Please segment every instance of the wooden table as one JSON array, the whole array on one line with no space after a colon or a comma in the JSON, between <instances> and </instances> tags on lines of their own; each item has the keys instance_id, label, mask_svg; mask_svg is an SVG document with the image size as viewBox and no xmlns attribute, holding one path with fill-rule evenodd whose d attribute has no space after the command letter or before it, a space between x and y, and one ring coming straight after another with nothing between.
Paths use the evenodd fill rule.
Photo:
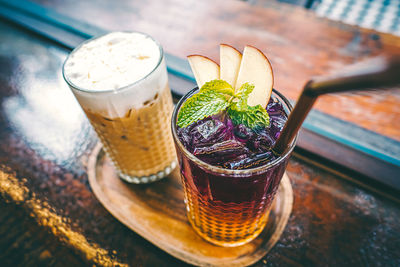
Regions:
<instances>
[{"instance_id":1,"label":"wooden table","mask_svg":"<svg viewBox=\"0 0 400 267\"><path fill-rule=\"evenodd\" d=\"M119 30L123 29L145 31L159 40L167 52L183 58L191 54L207 55L218 61L220 43L227 43L241 49L247 44L253 45L264 51L270 59L274 70L275 80L274 86L291 99L297 98L303 85L312 76L331 73L346 65L372 56L400 54L400 38L338 23L319 18L311 12L298 7L270 2L266 8L255 7L240 1L183 1L179 0L157 1L130 1L124 0L113 3L105 1L41 1L37 1L62 13L109 30ZM400 141L400 90L377 94L368 93L360 95L334 95L324 96L317 104L317 109L334 116Z\"/></svg>"},{"instance_id":2,"label":"wooden table","mask_svg":"<svg viewBox=\"0 0 400 267\"><path fill-rule=\"evenodd\" d=\"M1 197L0 206L0 263L5 266L24 265L103 265L162 266L185 265L148 242L121 224L104 209L89 188L86 171L87 157L96 140L88 123L61 76L61 65L69 51L46 40L30 34L4 21L0 21L0 186ZM176 0L160 1L40 1L36 2L67 15L110 30L137 30L149 33L161 42L167 52L180 57L195 53L204 54L217 59L219 43L228 43L240 48L249 43L260 48L271 58L276 78L275 87L295 100L301 87L310 76L329 73L349 63L372 56L400 54L400 38L353 27L320 19L311 13L298 8L285 5L269 4L265 8L253 7L239 1L180 1ZM339 266L378 265L398 266L400 262L400 228L398 221L400 210L398 203L340 178L341 174L329 172L303 161L304 154L290 160L288 169L295 195L293 212L286 229L278 243L264 259L255 266L335 265ZM398 90L389 93L327 96L319 101L317 109L326 113L400 141L400 96Z\"/></svg>"}]
</instances>

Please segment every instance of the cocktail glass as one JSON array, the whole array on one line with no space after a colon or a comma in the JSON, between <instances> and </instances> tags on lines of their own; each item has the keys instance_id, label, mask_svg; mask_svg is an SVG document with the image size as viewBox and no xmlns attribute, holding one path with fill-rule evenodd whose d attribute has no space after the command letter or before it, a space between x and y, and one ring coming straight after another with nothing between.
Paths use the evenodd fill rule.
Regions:
<instances>
[{"instance_id":1,"label":"cocktail glass","mask_svg":"<svg viewBox=\"0 0 400 267\"><path fill-rule=\"evenodd\" d=\"M178 137L176 122L181 105L194 94L198 92L197 87L185 95L177 104L172 116L172 131L180 167L181 178L184 189L184 199L186 206L188 219L196 232L202 237L213 244L230 247L242 245L256 238L263 230L268 220L271 205L283 175L296 140L293 141L289 149L276 159L256 168L237 170L226 169L214 166L200 160L186 149ZM281 102L287 115L292 108L288 100L274 89L272 96Z\"/></svg>"}]
</instances>

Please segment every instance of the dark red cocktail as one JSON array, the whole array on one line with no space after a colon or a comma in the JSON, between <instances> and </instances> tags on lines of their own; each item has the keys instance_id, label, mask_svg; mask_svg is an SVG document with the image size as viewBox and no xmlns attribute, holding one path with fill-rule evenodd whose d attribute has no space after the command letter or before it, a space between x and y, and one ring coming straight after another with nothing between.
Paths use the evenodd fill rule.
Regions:
<instances>
[{"instance_id":1,"label":"dark red cocktail","mask_svg":"<svg viewBox=\"0 0 400 267\"><path fill-rule=\"evenodd\" d=\"M270 118L269 128L250 129L243 125L234 125L228 115L224 112L198 121L184 128L177 127L177 118L181 105L189 98L198 91L197 87L184 96L177 105L174 111L172 121L172 131L177 151L178 159L180 165L182 182L184 187L188 216L190 222L198 234L212 243L225 246L237 246L248 242L255 238L263 229L267 221L272 201L284 172L294 144L281 156L276 156L272 153L271 149L282 129L291 108L290 103L280 94L275 90L266 108Z\"/></svg>"}]
</instances>

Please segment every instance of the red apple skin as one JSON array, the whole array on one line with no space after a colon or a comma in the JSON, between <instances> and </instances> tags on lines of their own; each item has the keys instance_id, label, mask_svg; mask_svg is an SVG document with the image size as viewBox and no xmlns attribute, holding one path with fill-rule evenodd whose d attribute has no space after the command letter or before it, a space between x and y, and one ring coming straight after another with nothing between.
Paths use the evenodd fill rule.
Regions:
<instances>
[{"instance_id":1,"label":"red apple skin","mask_svg":"<svg viewBox=\"0 0 400 267\"><path fill-rule=\"evenodd\" d=\"M242 65L246 64L243 71L239 70L238 79L237 77L236 91L243 83L247 82L252 83L252 82L257 83L257 79L259 84L254 84L257 86L254 90L249 96L248 104L252 106L259 104L264 107L266 107L270 97L272 91L274 80L272 67L270 62L263 52L259 49L255 47L250 45L246 45L243 55L241 67L242 70ZM246 50L251 49L251 50L247 52L248 54L253 53L251 56L255 55L261 59L259 64L264 70L258 71L259 69L254 69L254 71L249 71L254 64L246 58L246 51Z\"/></svg>"},{"instance_id":2,"label":"red apple skin","mask_svg":"<svg viewBox=\"0 0 400 267\"><path fill-rule=\"evenodd\" d=\"M272 76L272 86L274 83L274 74L273 70L272 65L266 55L259 49L251 45L245 45L247 46L255 49L259 51L261 55L262 54L263 55L270 67Z\"/></svg>"}]
</instances>

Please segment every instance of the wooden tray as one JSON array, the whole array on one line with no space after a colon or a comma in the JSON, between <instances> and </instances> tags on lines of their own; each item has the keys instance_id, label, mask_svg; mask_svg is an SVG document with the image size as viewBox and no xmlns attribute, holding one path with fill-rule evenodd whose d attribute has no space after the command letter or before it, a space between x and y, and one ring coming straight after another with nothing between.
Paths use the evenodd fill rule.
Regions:
<instances>
[{"instance_id":1,"label":"wooden tray","mask_svg":"<svg viewBox=\"0 0 400 267\"><path fill-rule=\"evenodd\" d=\"M274 201L269 220L265 229L256 239L249 243L238 247L230 248L216 246L204 240L194 232L186 217L186 211L183 199L183 193L178 168L167 177L155 183L143 185L133 185L123 182L117 175L111 162L98 144L89 159L88 173L90 185L95 195L108 211L120 221L128 227L155 245L177 258L191 264L205 266L243 266L252 264L261 259L274 245L280 237L287 223L292 209L293 197L292 188L288 176L284 175Z\"/></svg>"}]
</instances>

